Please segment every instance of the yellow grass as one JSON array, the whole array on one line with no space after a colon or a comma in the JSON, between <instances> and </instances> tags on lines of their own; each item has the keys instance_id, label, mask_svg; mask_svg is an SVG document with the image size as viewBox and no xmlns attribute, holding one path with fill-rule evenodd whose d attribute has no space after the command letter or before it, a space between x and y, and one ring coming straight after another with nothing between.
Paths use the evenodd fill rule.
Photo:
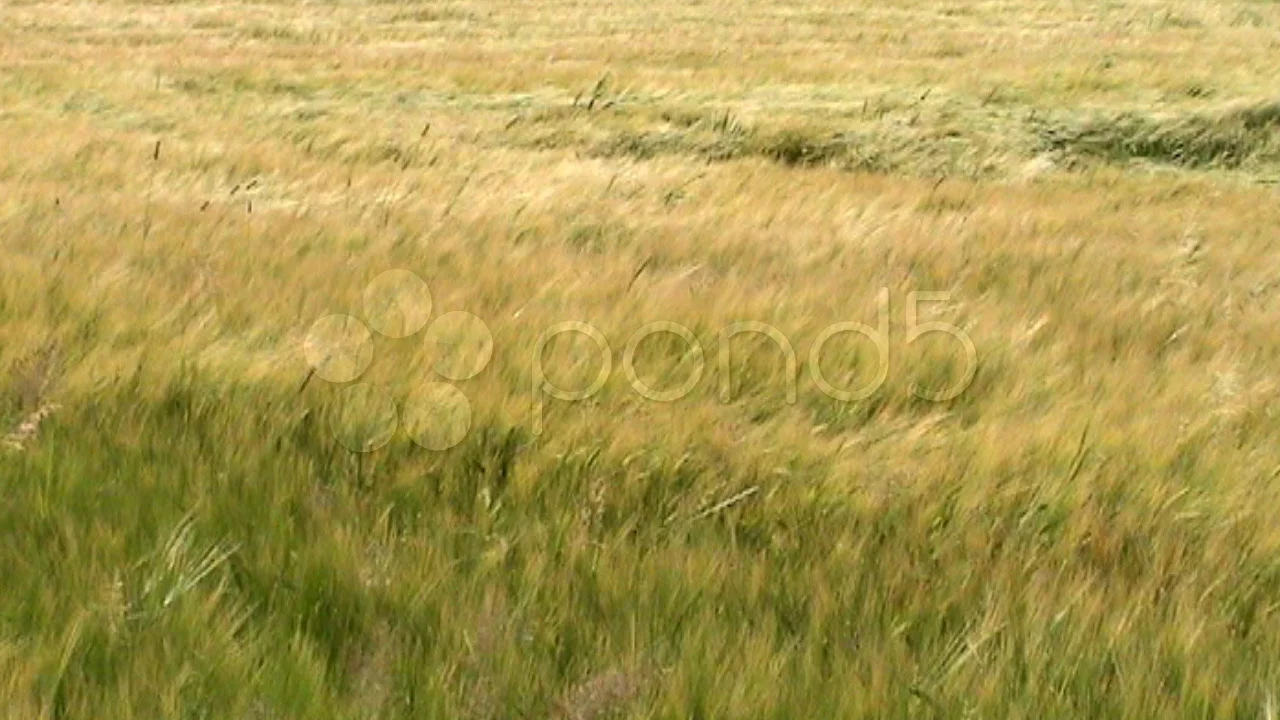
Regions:
<instances>
[{"instance_id":1,"label":"yellow grass","mask_svg":"<svg viewBox=\"0 0 1280 720\"><path fill-rule=\"evenodd\" d=\"M1273 2L745 2L456 2L409 3L5 3L0 15L0 369L11 369L0 409L0 578L0 705L13 717L1046 717L1267 717L1280 684L1280 542L1271 501L1280 494L1279 347L1280 5ZM477 336L439 329L330 349L370 357L371 405L312 371L305 345L315 322L332 313L395 323L363 302L371 282L397 268L425 280L433 320L453 310L475 314L492 335L492 358L478 371L448 343ZM868 397L843 403L822 392L811 375L810 347L834 322L878 323L877 297L887 289L889 362L884 383ZM380 409L439 430L448 421L413 393L425 381L450 382L470 403L469 433L448 451L423 450L401 429L374 453L352 454L334 437L378 426ZM911 395L912 383L941 389L964 375L963 345L939 333L908 343L911 293L943 291L948 301L921 305L919 322L946 322L976 347L977 376L956 399L935 403ZM819 369L836 388L857 388L876 377L877 347L845 332L825 344ZM565 321L590 324L608 344L612 373L588 400L535 396L534 353L554 387L581 390L599 373L602 356L585 335L543 333ZM749 320L777 328L797 352L793 378L777 346L759 335L734 338L726 375L721 329ZM700 382L673 403L642 398L623 370L630 357L639 380L657 391L678 387L701 365ZM634 333L652 322L679 323L703 349L661 333L625 352Z\"/></svg>"}]
</instances>

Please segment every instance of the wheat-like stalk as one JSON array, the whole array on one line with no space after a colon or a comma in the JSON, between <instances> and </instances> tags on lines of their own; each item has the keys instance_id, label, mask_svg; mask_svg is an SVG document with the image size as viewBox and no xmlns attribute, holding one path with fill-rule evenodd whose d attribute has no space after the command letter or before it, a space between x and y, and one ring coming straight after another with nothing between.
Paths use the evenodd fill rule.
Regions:
<instances>
[{"instance_id":1,"label":"wheat-like stalk","mask_svg":"<svg viewBox=\"0 0 1280 720\"><path fill-rule=\"evenodd\" d=\"M48 400L58 363L58 346L51 341L17 364L12 371L12 388L21 409L29 411L17 425L0 442L3 446L16 451L24 449L38 434L41 423L60 407Z\"/></svg>"},{"instance_id":2,"label":"wheat-like stalk","mask_svg":"<svg viewBox=\"0 0 1280 720\"><path fill-rule=\"evenodd\" d=\"M591 676L572 688L556 705L557 717L566 720L592 720L614 712L640 694L642 687L642 680L638 674L615 669Z\"/></svg>"},{"instance_id":3,"label":"wheat-like stalk","mask_svg":"<svg viewBox=\"0 0 1280 720\"><path fill-rule=\"evenodd\" d=\"M4 437L3 445L11 450L20 451L37 436L41 423L61 406L51 403L46 403L27 416L9 433Z\"/></svg>"}]
</instances>

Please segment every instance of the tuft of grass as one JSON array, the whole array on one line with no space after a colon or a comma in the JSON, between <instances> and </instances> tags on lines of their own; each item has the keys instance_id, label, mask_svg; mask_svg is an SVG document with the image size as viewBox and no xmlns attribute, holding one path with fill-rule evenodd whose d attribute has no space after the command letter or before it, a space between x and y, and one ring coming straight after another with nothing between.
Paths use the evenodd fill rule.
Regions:
<instances>
[{"instance_id":1,"label":"tuft of grass","mask_svg":"<svg viewBox=\"0 0 1280 720\"><path fill-rule=\"evenodd\" d=\"M1264 160L1273 162L1280 157L1280 101L1243 106L1215 115L1194 114L1164 119L1158 119L1134 113L1092 119L1073 125L1051 125L1041 129L1040 135L1046 150L1102 159L1115 162L1142 160L1191 168L1238 168L1253 161Z\"/></svg>"}]
</instances>

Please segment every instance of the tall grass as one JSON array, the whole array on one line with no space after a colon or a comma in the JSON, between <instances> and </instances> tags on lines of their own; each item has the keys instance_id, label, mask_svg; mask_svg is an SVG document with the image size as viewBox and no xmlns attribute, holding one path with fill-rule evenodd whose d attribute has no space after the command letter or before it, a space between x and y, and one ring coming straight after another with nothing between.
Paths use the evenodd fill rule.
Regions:
<instances>
[{"instance_id":1,"label":"tall grass","mask_svg":"<svg viewBox=\"0 0 1280 720\"><path fill-rule=\"evenodd\" d=\"M1280 539L1268 499L1280 492L1280 420L1276 420L1277 228L1273 48L1280 6L1245 2L947 6L939 3L516 4L471 0L450 5L8 4L0 13L0 489L0 716L19 718L249 717L380 718L1271 717L1280 683ZM814 383L809 353L826 328L845 321L878 327L883 292L889 366L874 393L841 402ZM978 371L962 394L939 403L919 396L964 376L963 346L942 333L909 341L908 298L916 291L949 292L914 323L947 322L975 344ZM879 347L843 332L824 345L817 369L836 388L858 388L878 375ZM432 421L427 382L449 382L467 399L469 431L449 450L426 450L410 437ZM612 371L587 400L534 399L533 352L555 388L587 388L604 361L588 335L543 336L561 322L587 323L603 337ZM393 268L422 277L431 300L414 304L371 282ZM460 352L489 350L463 322L429 325L454 310L474 313L492 335L492 359L472 365ZM724 327L765 322L794 347L796 364L765 334L734 335L720 364ZM657 392L682 385L703 363L698 382L671 403L644 398L624 371ZM334 348L307 336L320 317L349 314ZM669 333L627 342L650 322L679 323L703 350ZM346 445L384 434L375 452L353 454Z\"/></svg>"}]
</instances>

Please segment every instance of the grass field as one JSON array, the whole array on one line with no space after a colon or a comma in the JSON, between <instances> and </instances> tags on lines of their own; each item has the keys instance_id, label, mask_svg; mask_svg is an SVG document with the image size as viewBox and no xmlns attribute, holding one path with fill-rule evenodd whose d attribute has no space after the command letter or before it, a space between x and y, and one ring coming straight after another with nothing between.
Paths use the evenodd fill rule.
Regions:
<instances>
[{"instance_id":1,"label":"grass field","mask_svg":"<svg viewBox=\"0 0 1280 720\"><path fill-rule=\"evenodd\" d=\"M1280 88L1280 5L1273 0L837 1L831 0L48 3L7 0L0 11L0 718L1276 718L1280 692ZM652 322L679 324L702 352L671 332L637 335ZM765 323L774 334L721 335L736 323ZM550 333L568 321L591 326L605 350L583 332ZM848 331L850 321L872 327L885 347ZM948 400L919 397L952 385L963 390Z\"/></svg>"}]
</instances>

